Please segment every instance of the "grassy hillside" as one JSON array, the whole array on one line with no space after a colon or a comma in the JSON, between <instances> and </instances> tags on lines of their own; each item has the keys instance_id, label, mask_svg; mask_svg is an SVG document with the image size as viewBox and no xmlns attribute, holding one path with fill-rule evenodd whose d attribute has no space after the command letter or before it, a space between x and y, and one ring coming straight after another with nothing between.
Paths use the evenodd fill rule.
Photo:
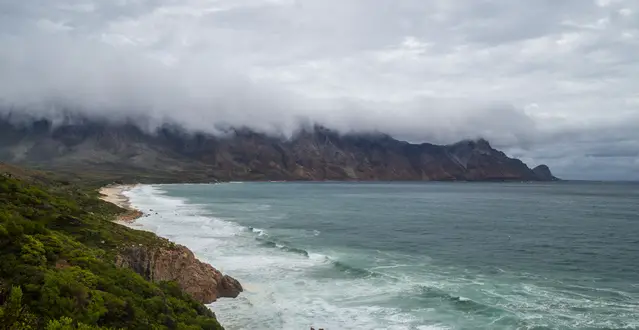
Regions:
<instances>
[{"instance_id":1,"label":"grassy hillside","mask_svg":"<svg viewBox=\"0 0 639 330\"><path fill-rule=\"evenodd\" d=\"M171 243L150 233L132 230L111 222L114 216L123 211L114 205L98 200L96 191L53 178L45 173L28 171L0 164L0 329L222 329L210 310L181 292L174 283L151 283L129 269L117 268L113 262L120 249L126 245L165 246L170 247Z\"/></svg>"}]
</instances>

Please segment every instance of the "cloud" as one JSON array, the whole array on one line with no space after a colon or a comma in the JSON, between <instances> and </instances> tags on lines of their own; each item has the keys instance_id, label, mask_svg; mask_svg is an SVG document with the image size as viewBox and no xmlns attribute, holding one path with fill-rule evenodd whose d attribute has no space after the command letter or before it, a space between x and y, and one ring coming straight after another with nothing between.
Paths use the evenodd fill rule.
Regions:
<instances>
[{"instance_id":1,"label":"cloud","mask_svg":"<svg viewBox=\"0 0 639 330\"><path fill-rule=\"evenodd\" d=\"M291 132L301 122L312 120L344 131L379 130L410 141L445 143L480 136L533 165L546 162L563 177L639 178L638 157L632 146L639 146L639 94L636 90L639 74L639 3L632 0L542 0L529 3L505 0L411 0L399 1L363 0L342 1L332 0L120 0L107 2L92 0L48 0L16 1L0 0L0 101L7 106L50 114L61 106L109 118L146 115L159 121L171 119L197 129L212 129L217 125L246 125L260 130Z\"/></svg>"}]
</instances>

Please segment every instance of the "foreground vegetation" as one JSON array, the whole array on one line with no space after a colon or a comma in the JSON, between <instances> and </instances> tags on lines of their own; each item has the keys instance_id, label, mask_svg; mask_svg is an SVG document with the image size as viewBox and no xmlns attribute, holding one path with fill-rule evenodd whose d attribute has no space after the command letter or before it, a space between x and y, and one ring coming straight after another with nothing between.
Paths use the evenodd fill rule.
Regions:
<instances>
[{"instance_id":1,"label":"foreground vegetation","mask_svg":"<svg viewBox=\"0 0 639 330\"><path fill-rule=\"evenodd\" d=\"M63 330L70 329L222 329L210 310L181 292L175 283L151 283L131 270L118 268L114 264L115 257L125 244L162 245L171 246L169 242L150 233L137 231L112 223L113 217L123 211L116 206L99 200L95 191L67 182L55 180L44 174L0 165L0 330L27 329Z\"/></svg>"}]
</instances>

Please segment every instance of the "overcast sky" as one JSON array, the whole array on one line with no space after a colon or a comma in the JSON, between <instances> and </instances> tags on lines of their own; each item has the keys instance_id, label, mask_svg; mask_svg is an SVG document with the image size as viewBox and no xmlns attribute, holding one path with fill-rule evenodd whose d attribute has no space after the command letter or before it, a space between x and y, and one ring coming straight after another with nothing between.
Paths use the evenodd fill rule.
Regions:
<instances>
[{"instance_id":1,"label":"overcast sky","mask_svg":"<svg viewBox=\"0 0 639 330\"><path fill-rule=\"evenodd\" d=\"M482 136L512 156L519 157L532 166L546 162L557 175L566 178L639 179L639 0L121 0L0 0L0 103L48 112L57 105L111 117L123 114L169 118L198 129L210 129L215 124L246 125L263 130L289 131L304 121L314 121L342 130L381 130L403 140L445 143Z\"/></svg>"}]
</instances>

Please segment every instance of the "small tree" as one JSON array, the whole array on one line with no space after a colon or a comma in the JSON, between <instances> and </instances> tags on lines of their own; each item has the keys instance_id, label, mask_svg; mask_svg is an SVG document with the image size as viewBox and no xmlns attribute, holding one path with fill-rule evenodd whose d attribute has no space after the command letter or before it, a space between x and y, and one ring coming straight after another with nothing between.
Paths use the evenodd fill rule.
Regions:
<instances>
[{"instance_id":1,"label":"small tree","mask_svg":"<svg viewBox=\"0 0 639 330\"><path fill-rule=\"evenodd\" d=\"M36 323L36 319L32 314L28 312L27 307L22 304L23 293L20 287L14 286L11 290L7 300L5 302L0 308L0 330L24 330L35 329Z\"/></svg>"}]
</instances>

